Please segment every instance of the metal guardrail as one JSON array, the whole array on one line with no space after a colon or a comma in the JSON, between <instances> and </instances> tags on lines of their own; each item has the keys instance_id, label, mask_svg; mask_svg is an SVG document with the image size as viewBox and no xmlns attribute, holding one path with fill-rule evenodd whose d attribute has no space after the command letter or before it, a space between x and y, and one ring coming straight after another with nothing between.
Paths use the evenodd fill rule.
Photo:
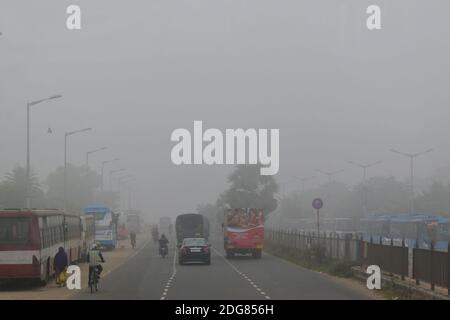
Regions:
<instances>
[{"instance_id":1,"label":"metal guardrail","mask_svg":"<svg viewBox=\"0 0 450 320\"><path fill-rule=\"evenodd\" d=\"M403 246L386 245L364 242L364 256L362 260L364 265L378 265L383 271L402 276L402 278L408 276L408 248L403 245Z\"/></svg>"},{"instance_id":2,"label":"metal guardrail","mask_svg":"<svg viewBox=\"0 0 450 320\"><path fill-rule=\"evenodd\" d=\"M265 234L265 239L266 243L280 246L285 248L302 251L309 250L320 247L324 249L323 251L326 258L337 260L343 260L352 261L362 266L374 265L378 265L383 272L399 275L403 280L408 274L411 262L412 266L412 276L418 285L422 281L429 283L431 290L435 290L435 285L446 288L450 296L450 242L447 252L435 251L432 244L430 249L408 248L403 240L400 245L395 245L392 239L389 244L364 241L362 238L349 234L343 236L338 234L322 234L318 235L313 232L304 232L266 229ZM409 254L410 249L412 249L412 260Z\"/></svg>"},{"instance_id":3,"label":"metal guardrail","mask_svg":"<svg viewBox=\"0 0 450 320\"><path fill-rule=\"evenodd\" d=\"M430 283L432 291L434 290L434 286L437 285L448 289L448 293L450 294L450 244L448 252L436 251L431 246L431 249L427 249L413 248L413 276L418 284L420 280Z\"/></svg>"}]
</instances>

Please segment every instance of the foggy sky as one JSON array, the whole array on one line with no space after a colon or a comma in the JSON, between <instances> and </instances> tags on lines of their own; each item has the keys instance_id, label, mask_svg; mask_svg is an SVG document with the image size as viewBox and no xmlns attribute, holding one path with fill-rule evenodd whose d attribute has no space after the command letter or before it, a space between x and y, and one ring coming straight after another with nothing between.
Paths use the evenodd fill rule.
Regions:
<instances>
[{"instance_id":1,"label":"foggy sky","mask_svg":"<svg viewBox=\"0 0 450 320\"><path fill-rule=\"evenodd\" d=\"M25 165L26 121L26 102L61 93L63 98L39 105L32 109L31 165L42 179L57 166L62 165L64 132L89 127L95 128L92 132L70 137L68 162L83 165L86 151L107 145L110 150L91 156L91 167L99 171L101 160L120 157L120 163L109 166L106 171L123 167L136 176L138 207L155 216L192 211L198 203L212 202L226 186L226 175L232 170L232 166L174 166L170 159L170 133L179 127L192 130L193 120L202 120L205 128L280 128L280 170L277 179L284 180L292 175L309 176L318 168L328 171L347 169L337 179L349 184L356 183L362 172L348 165L347 161L371 162L383 159L383 164L370 170L369 175L393 175L403 180L409 173L408 160L387 150L394 148L411 153L435 147L434 152L417 159L417 177L424 177L449 164L450 108L450 2L446 0L425 1L411 0L386 1L378 0L307 0L144 0L49 1L1 0L0 5L0 105L0 175L10 171L15 164ZM75 3L82 8L82 31L70 31L65 28L66 7ZM369 31L366 27L366 7L377 3L382 9L382 31ZM322 176L315 184L327 180ZM46 134L50 126L54 134Z\"/></svg>"}]
</instances>

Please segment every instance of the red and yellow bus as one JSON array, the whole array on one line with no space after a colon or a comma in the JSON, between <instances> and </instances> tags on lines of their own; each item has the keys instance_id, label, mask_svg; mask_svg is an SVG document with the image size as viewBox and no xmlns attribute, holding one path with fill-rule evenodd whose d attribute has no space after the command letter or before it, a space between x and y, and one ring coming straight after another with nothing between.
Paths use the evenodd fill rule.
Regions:
<instances>
[{"instance_id":1,"label":"red and yellow bus","mask_svg":"<svg viewBox=\"0 0 450 320\"><path fill-rule=\"evenodd\" d=\"M43 210L13 209L0 210L0 279L35 279L47 282L54 274L53 261L59 247L63 247L65 249L69 259L69 264L79 260L81 252L81 221L79 216L75 215L67 214L60 210L47 209Z\"/></svg>"}]
</instances>

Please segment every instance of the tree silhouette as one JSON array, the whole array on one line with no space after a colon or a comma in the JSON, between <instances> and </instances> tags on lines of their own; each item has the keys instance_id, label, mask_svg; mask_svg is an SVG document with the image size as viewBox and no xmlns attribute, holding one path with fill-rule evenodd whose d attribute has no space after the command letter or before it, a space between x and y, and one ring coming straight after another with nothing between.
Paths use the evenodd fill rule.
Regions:
<instances>
[{"instance_id":1,"label":"tree silhouette","mask_svg":"<svg viewBox=\"0 0 450 320\"><path fill-rule=\"evenodd\" d=\"M263 209L264 214L267 215L272 212L277 208L277 201L274 196L278 190L278 186L275 180L272 176L268 176L260 175L260 171L261 165L238 165L228 178L228 182L231 184L230 188L220 195L217 204L223 207L238 208L259 208Z\"/></svg>"},{"instance_id":2,"label":"tree silhouette","mask_svg":"<svg viewBox=\"0 0 450 320\"><path fill-rule=\"evenodd\" d=\"M27 182L26 169L18 165L16 165L13 169L4 176L4 180L0 184L0 203L3 207L20 208L26 206L27 187L27 183L29 186L29 194L32 201L32 206L34 206L38 203L41 204L44 198L44 194L39 183L38 177L32 172L30 174L29 184Z\"/></svg>"}]
</instances>

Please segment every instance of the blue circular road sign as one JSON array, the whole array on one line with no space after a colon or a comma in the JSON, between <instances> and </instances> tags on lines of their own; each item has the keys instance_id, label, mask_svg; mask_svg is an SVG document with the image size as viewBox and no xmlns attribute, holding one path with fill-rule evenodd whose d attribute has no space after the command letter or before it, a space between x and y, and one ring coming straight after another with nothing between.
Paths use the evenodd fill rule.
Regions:
<instances>
[{"instance_id":1,"label":"blue circular road sign","mask_svg":"<svg viewBox=\"0 0 450 320\"><path fill-rule=\"evenodd\" d=\"M319 198L317 198L313 200L312 205L314 209L318 210L322 208L323 206L323 201Z\"/></svg>"}]
</instances>

